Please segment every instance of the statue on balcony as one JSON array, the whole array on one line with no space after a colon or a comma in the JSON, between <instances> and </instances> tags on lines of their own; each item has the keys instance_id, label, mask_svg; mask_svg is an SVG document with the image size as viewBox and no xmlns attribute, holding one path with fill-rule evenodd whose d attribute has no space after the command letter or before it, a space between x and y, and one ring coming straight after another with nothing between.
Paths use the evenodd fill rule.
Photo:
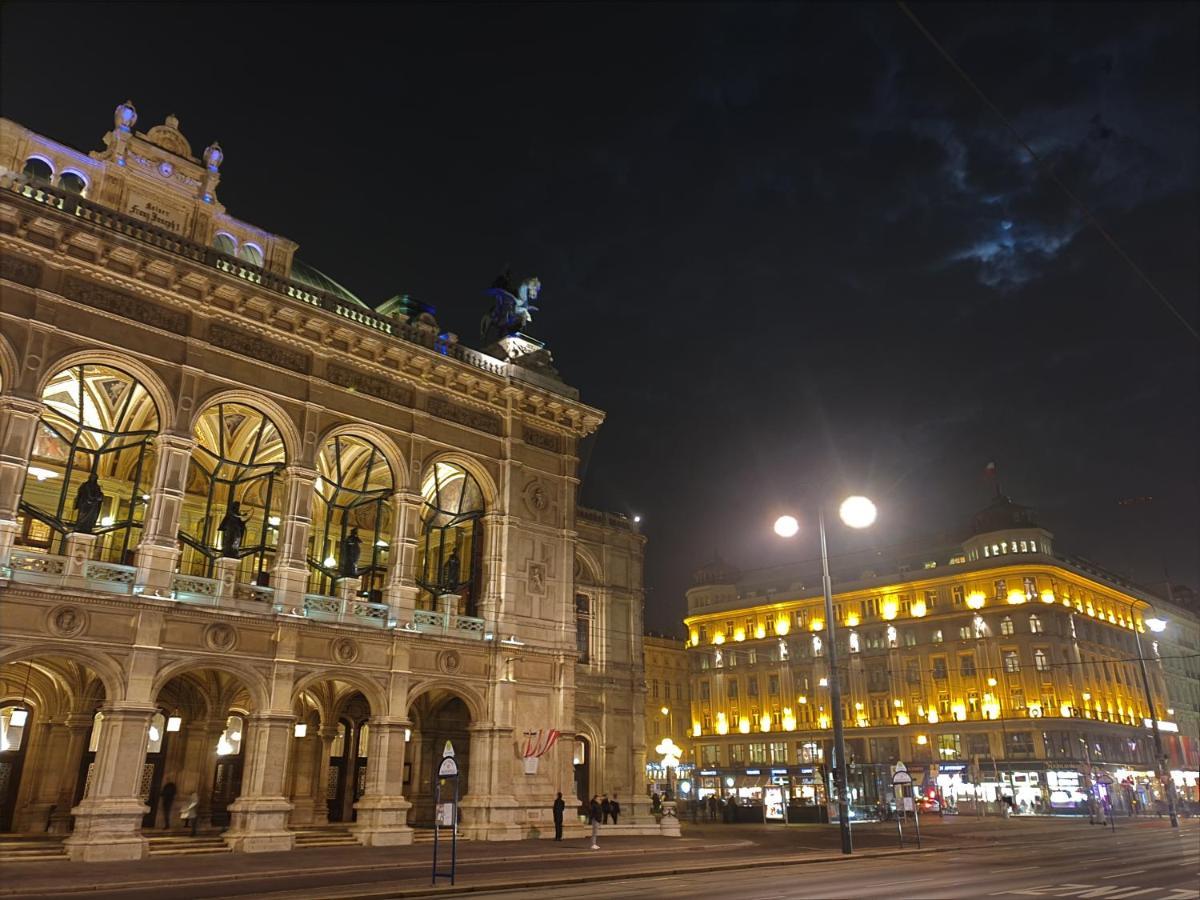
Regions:
<instances>
[{"instance_id":1,"label":"statue on balcony","mask_svg":"<svg viewBox=\"0 0 1200 900\"><path fill-rule=\"evenodd\" d=\"M246 519L240 516L240 505L239 501L232 501L218 528L221 535L221 549L223 557L236 559L240 557L240 551L246 530Z\"/></svg>"},{"instance_id":2,"label":"statue on balcony","mask_svg":"<svg viewBox=\"0 0 1200 900\"><path fill-rule=\"evenodd\" d=\"M96 474L93 470L87 478L78 488L74 502L74 508L77 512L73 530L78 533L91 534L97 524L105 498Z\"/></svg>"},{"instance_id":3,"label":"statue on balcony","mask_svg":"<svg viewBox=\"0 0 1200 900\"><path fill-rule=\"evenodd\" d=\"M460 578L461 562L456 547L451 552L443 566L441 583L440 587L443 593L456 593L461 583Z\"/></svg>"},{"instance_id":4,"label":"statue on balcony","mask_svg":"<svg viewBox=\"0 0 1200 900\"><path fill-rule=\"evenodd\" d=\"M532 321L532 313L540 309L532 303L537 299L541 287L540 280L535 277L528 278L514 289L510 271L506 270L485 293L493 298L493 309L482 318L481 325L481 336L485 345L507 336L517 334Z\"/></svg>"},{"instance_id":5,"label":"statue on balcony","mask_svg":"<svg viewBox=\"0 0 1200 900\"><path fill-rule=\"evenodd\" d=\"M340 550L339 575L344 578L353 578L358 576L358 565L361 549L361 540L358 535L358 527L352 527L350 531L341 542Z\"/></svg>"}]
</instances>

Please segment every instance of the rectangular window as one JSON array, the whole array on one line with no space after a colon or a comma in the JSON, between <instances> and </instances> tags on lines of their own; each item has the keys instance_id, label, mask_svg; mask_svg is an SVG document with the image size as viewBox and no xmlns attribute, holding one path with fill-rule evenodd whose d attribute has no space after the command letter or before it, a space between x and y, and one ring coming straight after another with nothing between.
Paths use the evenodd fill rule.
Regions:
<instances>
[{"instance_id":1,"label":"rectangular window","mask_svg":"<svg viewBox=\"0 0 1200 900\"><path fill-rule=\"evenodd\" d=\"M702 717L702 724L703 732L707 734L712 734L712 722L711 713L705 712Z\"/></svg>"},{"instance_id":2,"label":"rectangular window","mask_svg":"<svg viewBox=\"0 0 1200 900\"><path fill-rule=\"evenodd\" d=\"M960 666L960 675L964 677L976 676L976 669L974 655L964 655L959 658Z\"/></svg>"},{"instance_id":3,"label":"rectangular window","mask_svg":"<svg viewBox=\"0 0 1200 900\"><path fill-rule=\"evenodd\" d=\"M938 711L941 717L949 717L951 713L951 704L948 692L940 691L938 697Z\"/></svg>"},{"instance_id":4,"label":"rectangular window","mask_svg":"<svg viewBox=\"0 0 1200 900\"><path fill-rule=\"evenodd\" d=\"M745 745L741 744L730 744L728 748L730 764L738 764L745 761Z\"/></svg>"},{"instance_id":5,"label":"rectangular window","mask_svg":"<svg viewBox=\"0 0 1200 900\"><path fill-rule=\"evenodd\" d=\"M1036 578L1028 576L1023 579L1023 586L1027 599L1031 601L1037 599L1038 593Z\"/></svg>"},{"instance_id":6,"label":"rectangular window","mask_svg":"<svg viewBox=\"0 0 1200 900\"><path fill-rule=\"evenodd\" d=\"M940 644L944 642L944 638L942 629L935 629L932 633L932 642L936 644Z\"/></svg>"},{"instance_id":7,"label":"rectangular window","mask_svg":"<svg viewBox=\"0 0 1200 900\"><path fill-rule=\"evenodd\" d=\"M920 684L920 678L919 663L915 660L908 660L905 664L905 679L907 684Z\"/></svg>"},{"instance_id":8,"label":"rectangular window","mask_svg":"<svg viewBox=\"0 0 1200 900\"><path fill-rule=\"evenodd\" d=\"M959 733L943 733L938 736L938 750L939 758L943 760L955 760L960 759L962 755L961 748L961 738Z\"/></svg>"},{"instance_id":9,"label":"rectangular window","mask_svg":"<svg viewBox=\"0 0 1200 900\"><path fill-rule=\"evenodd\" d=\"M787 744L783 742L776 742L769 745L769 762L774 765L788 765L788 759Z\"/></svg>"},{"instance_id":10,"label":"rectangular window","mask_svg":"<svg viewBox=\"0 0 1200 900\"><path fill-rule=\"evenodd\" d=\"M766 744L762 743L751 743L749 746L749 761L752 763L764 763L767 761L766 752Z\"/></svg>"},{"instance_id":11,"label":"rectangular window","mask_svg":"<svg viewBox=\"0 0 1200 900\"><path fill-rule=\"evenodd\" d=\"M947 676L946 657L934 657L931 661L933 678L939 680L944 680Z\"/></svg>"},{"instance_id":12,"label":"rectangular window","mask_svg":"<svg viewBox=\"0 0 1200 900\"><path fill-rule=\"evenodd\" d=\"M1034 754L1034 747L1033 734L1030 732L1014 732L1009 734L1008 749L1008 756L1011 758L1032 758Z\"/></svg>"},{"instance_id":13,"label":"rectangular window","mask_svg":"<svg viewBox=\"0 0 1200 900\"><path fill-rule=\"evenodd\" d=\"M778 696L780 689L780 680L778 675L770 675L768 679L768 692L770 696Z\"/></svg>"},{"instance_id":14,"label":"rectangular window","mask_svg":"<svg viewBox=\"0 0 1200 900\"><path fill-rule=\"evenodd\" d=\"M652 682L652 697L656 700L659 696L659 683L657 679L653 679Z\"/></svg>"},{"instance_id":15,"label":"rectangular window","mask_svg":"<svg viewBox=\"0 0 1200 900\"><path fill-rule=\"evenodd\" d=\"M710 682L706 680L700 682L699 688L700 690L700 696L701 700L706 701L710 700L711 689Z\"/></svg>"},{"instance_id":16,"label":"rectangular window","mask_svg":"<svg viewBox=\"0 0 1200 900\"><path fill-rule=\"evenodd\" d=\"M748 691L747 693L749 697L759 697L759 684L757 676L752 676L748 681Z\"/></svg>"},{"instance_id":17,"label":"rectangular window","mask_svg":"<svg viewBox=\"0 0 1200 900\"><path fill-rule=\"evenodd\" d=\"M927 609L932 610L936 607L938 596L938 592L935 588L924 592Z\"/></svg>"},{"instance_id":18,"label":"rectangular window","mask_svg":"<svg viewBox=\"0 0 1200 900\"><path fill-rule=\"evenodd\" d=\"M575 598L576 614L576 623L577 649L580 663L589 663L591 647L591 616L590 597L578 593Z\"/></svg>"},{"instance_id":19,"label":"rectangular window","mask_svg":"<svg viewBox=\"0 0 1200 900\"><path fill-rule=\"evenodd\" d=\"M1039 648L1034 651L1035 670L1044 672L1050 670L1050 664L1045 650Z\"/></svg>"},{"instance_id":20,"label":"rectangular window","mask_svg":"<svg viewBox=\"0 0 1200 900\"><path fill-rule=\"evenodd\" d=\"M730 680L727 685L727 695L728 699L737 699L739 695L738 690L738 682L735 680Z\"/></svg>"},{"instance_id":21,"label":"rectangular window","mask_svg":"<svg viewBox=\"0 0 1200 900\"><path fill-rule=\"evenodd\" d=\"M708 637L707 626L702 624L699 628L698 636L701 643L707 643Z\"/></svg>"},{"instance_id":22,"label":"rectangular window","mask_svg":"<svg viewBox=\"0 0 1200 900\"><path fill-rule=\"evenodd\" d=\"M965 640L971 639L972 635L972 629L970 625L962 625L959 627L960 639Z\"/></svg>"},{"instance_id":23,"label":"rectangular window","mask_svg":"<svg viewBox=\"0 0 1200 900\"><path fill-rule=\"evenodd\" d=\"M954 607L960 607L964 605L965 594L963 585L954 585L952 588L952 602Z\"/></svg>"},{"instance_id":24,"label":"rectangular window","mask_svg":"<svg viewBox=\"0 0 1200 900\"><path fill-rule=\"evenodd\" d=\"M916 645L917 641L915 630L907 629L903 633L903 641L905 647L912 647Z\"/></svg>"},{"instance_id":25,"label":"rectangular window","mask_svg":"<svg viewBox=\"0 0 1200 900\"><path fill-rule=\"evenodd\" d=\"M968 751L971 756L978 756L982 757L990 754L990 747L988 735L984 734L973 734L968 736Z\"/></svg>"},{"instance_id":26,"label":"rectangular window","mask_svg":"<svg viewBox=\"0 0 1200 900\"><path fill-rule=\"evenodd\" d=\"M720 764L719 755L719 745L706 744L701 746L701 759L703 764L710 766L716 766Z\"/></svg>"},{"instance_id":27,"label":"rectangular window","mask_svg":"<svg viewBox=\"0 0 1200 900\"><path fill-rule=\"evenodd\" d=\"M1007 673L1016 673L1020 671L1019 657L1016 650L1005 650L1003 653L1003 659L1004 671Z\"/></svg>"},{"instance_id":28,"label":"rectangular window","mask_svg":"<svg viewBox=\"0 0 1200 900\"><path fill-rule=\"evenodd\" d=\"M995 580L994 583L995 599L1003 601L1007 599L1007 594L1006 579Z\"/></svg>"}]
</instances>

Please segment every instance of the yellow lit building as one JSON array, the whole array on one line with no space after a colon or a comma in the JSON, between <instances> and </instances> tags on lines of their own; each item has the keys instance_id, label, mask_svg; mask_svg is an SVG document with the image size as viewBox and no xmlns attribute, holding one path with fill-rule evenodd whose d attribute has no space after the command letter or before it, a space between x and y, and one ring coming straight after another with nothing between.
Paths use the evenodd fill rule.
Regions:
<instances>
[{"instance_id":1,"label":"yellow lit building","mask_svg":"<svg viewBox=\"0 0 1200 900\"><path fill-rule=\"evenodd\" d=\"M657 788L666 789L667 773L662 764L664 754L655 751L667 739L681 750L680 760L686 765L691 756L690 699L689 667L692 661L685 642L677 638L648 634L643 637L646 682L645 703L645 723L647 755L647 789Z\"/></svg>"},{"instance_id":2,"label":"yellow lit building","mask_svg":"<svg viewBox=\"0 0 1200 900\"><path fill-rule=\"evenodd\" d=\"M1115 791L1118 807L1136 790L1147 800L1153 790L1153 743L1138 661L1138 638L1146 658L1155 705L1166 741L1178 733L1168 709L1157 643L1145 620L1185 614L1080 562L1055 555L1052 534L1034 524L1028 510L1000 496L973 521L972 534L964 543L894 560L885 572L876 556L856 569L852 560L834 572L835 627L853 802L858 815L870 814L890 793L890 766L905 761L917 785L947 807L974 812L976 802L1011 795L1023 812L1081 812L1088 771L1103 768L1131 787ZM772 579L746 579L718 562L701 569L688 593L688 647L693 658L691 724L700 793L735 794L748 805L767 801L768 812L796 819L824 819L832 741L827 640L819 571L775 570ZM1195 771L1183 771L1178 780L1181 790L1195 792Z\"/></svg>"}]
</instances>

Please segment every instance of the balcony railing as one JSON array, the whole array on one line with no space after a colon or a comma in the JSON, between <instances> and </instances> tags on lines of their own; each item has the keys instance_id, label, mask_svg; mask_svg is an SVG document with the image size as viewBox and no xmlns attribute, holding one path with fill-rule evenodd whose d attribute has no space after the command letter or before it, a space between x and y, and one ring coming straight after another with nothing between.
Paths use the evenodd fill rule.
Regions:
<instances>
[{"instance_id":1,"label":"balcony railing","mask_svg":"<svg viewBox=\"0 0 1200 900\"><path fill-rule=\"evenodd\" d=\"M13 581L51 588L70 587L121 594L132 594L137 572L135 567L92 560L84 561L80 573L72 574L68 557L14 549L9 554L8 566Z\"/></svg>"},{"instance_id":2,"label":"balcony railing","mask_svg":"<svg viewBox=\"0 0 1200 900\"><path fill-rule=\"evenodd\" d=\"M7 173L0 175L0 188L97 226L147 244L268 290L403 341L415 344L502 378L511 374L507 363L480 352L446 340L432 329L377 315L372 311L348 304L339 298L278 275L165 230L97 204L77 194L29 176ZM573 389L547 378L522 373L523 378L549 390L570 396Z\"/></svg>"}]
</instances>

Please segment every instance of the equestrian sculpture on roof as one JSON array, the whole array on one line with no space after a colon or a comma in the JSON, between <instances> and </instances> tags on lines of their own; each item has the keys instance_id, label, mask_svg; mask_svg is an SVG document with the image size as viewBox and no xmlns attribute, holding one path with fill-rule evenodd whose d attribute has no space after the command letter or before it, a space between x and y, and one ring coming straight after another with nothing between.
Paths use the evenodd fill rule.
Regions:
<instances>
[{"instance_id":1,"label":"equestrian sculpture on roof","mask_svg":"<svg viewBox=\"0 0 1200 900\"><path fill-rule=\"evenodd\" d=\"M540 309L532 303L538 298L541 284L537 277L526 278L514 291L510 270L506 270L493 283L492 287L485 292L494 299L493 309L484 316L481 322L481 336L485 345L522 331L532 320L532 313Z\"/></svg>"}]
</instances>

